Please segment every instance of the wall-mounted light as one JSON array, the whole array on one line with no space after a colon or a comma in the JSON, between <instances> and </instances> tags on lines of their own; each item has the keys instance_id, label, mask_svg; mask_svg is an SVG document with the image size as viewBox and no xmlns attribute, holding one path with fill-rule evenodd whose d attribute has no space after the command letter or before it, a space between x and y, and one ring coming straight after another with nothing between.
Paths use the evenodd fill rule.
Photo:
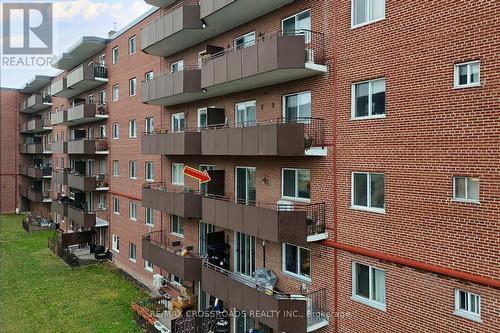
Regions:
<instances>
[{"instance_id":1,"label":"wall-mounted light","mask_svg":"<svg viewBox=\"0 0 500 333\"><path fill-rule=\"evenodd\" d=\"M202 88L202 92L205 93L207 93L207 89L206 88Z\"/></svg>"},{"instance_id":2,"label":"wall-mounted light","mask_svg":"<svg viewBox=\"0 0 500 333\"><path fill-rule=\"evenodd\" d=\"M269 179L267 177L263 177L262 179L262 183L266 185L270 184L269 183Z\"/></svg>"},{"instance_id":3,"label":"wall-mounted light","mask_svg":"<svg viewBox=\"0 0 500 333\"><path fill-rule=\"evenodd\" d=\"M205 21L204 19L200 20L202 21L202 28L204 29L208 27L208 26Z\"/></svg>"}]
</instances>

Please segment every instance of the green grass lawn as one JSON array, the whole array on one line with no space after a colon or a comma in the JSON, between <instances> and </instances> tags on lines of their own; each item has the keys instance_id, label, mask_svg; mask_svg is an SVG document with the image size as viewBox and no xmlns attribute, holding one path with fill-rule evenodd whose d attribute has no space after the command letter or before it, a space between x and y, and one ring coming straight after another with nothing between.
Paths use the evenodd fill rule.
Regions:
<instances>
[{"instance_id":1,"label":"green grass lawn","mask_svg":"<svg viewBox=\"0 0 500 333\"><path fill-rule=\"evenodd\" d=\"M22 216L10 215L0 215L0 332L143 332L135 323L130 306L132 301L146 299L146 294L114 271L112 265L104 264L71 269L47 248L48 231L29 235L22 228Z\"/></svg>"}]
</instances>

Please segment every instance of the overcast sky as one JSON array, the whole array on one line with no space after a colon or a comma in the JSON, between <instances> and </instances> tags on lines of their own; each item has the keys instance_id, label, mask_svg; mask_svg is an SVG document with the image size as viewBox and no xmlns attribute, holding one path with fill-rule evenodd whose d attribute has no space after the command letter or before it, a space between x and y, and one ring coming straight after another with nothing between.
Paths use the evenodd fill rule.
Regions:
<instances>
[{"instance_id":1,"label":"overcast sky","mask_svg":"<svg viewBox=\"0 0 500 333\"><path fill-rule=\"evenodd\" d=\"M54 55L59 55L83 36L90 36L107 37L109 31L114 29L115 22L118 31L152 7L141 0L47 0L43 1L37 0L0 0L1 3L24 2L53 2L54 25ZM1 65L0 85L3 87L20 88L35 75L52 75L59 72L51 67L25 66L13 67ZM3 22L3 14L0 19Z\"/></svg>"}]
</instances>

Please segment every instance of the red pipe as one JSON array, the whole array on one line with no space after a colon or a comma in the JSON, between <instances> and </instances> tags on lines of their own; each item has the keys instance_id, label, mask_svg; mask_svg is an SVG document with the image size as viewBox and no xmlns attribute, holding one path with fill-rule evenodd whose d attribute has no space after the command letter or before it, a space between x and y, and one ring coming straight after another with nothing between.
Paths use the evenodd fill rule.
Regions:
<instances>
[{"instance_id":1,"label":"red pipe","mask_svg":"<svg viewBox=\"0 0 500 333\"><path fill-rule=\"evenodd\" d=\"M500 280L469 273L458 271L452 269L429 264L388 254L370 250L337 242L325 240L322 245L370 257L391 262L397 264L403 265L414 268L459 279L468 281L479 284L496 288L500 288Z\"/></svg>"}]
</instances>

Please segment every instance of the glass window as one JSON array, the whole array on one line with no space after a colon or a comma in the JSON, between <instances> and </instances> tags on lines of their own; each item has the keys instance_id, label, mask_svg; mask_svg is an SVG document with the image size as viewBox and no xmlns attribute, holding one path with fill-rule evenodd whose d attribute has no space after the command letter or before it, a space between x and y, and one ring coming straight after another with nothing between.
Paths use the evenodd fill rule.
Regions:
<instances>
[{"instance_id":1,"label":"glass window","mask_svg":"<svg viewBox=\"0 0 500 333\"><path fill-rule=\"evenodd\" d=\"M137 84L137 79L135 78L133 78L129 80L129 96L135 96L136 94L137 88L136 90Z\"/></svg>"},{"instance_id":2,"label":"glass window","mask_svg":"<svg viewBox=\"0 0 500 333\"><path fill-rule=\"evenodd\" d=\"M239 203L250 205L256 205L256 168L250 167L236 167L236 198Z\"/></svg>"},{"instance_id":3,"label":"glass window","mask_svg":"<svg viewBox=\"0 0 500 333\"><path fill-rule=\"evenodd\" d=\"M479 202L479 179L470 177L454 177L454 199L457 200L464 201Z\"/></svg>"},{"instance_id":4,"label":"glass window","mask_svg":"<svg viewBox=\"0 0 500 333\"><path fill-rule=\"evenodd\" d=\"M119 162L118 160L114 160L113 163L113 176L118 177L119 175Z\"/></svg>"},{"instance_id":5,"label":"glass window","mask_svg":"<svg viewBox=\"0 0 500 333\"><path fill-rule=\"evenodd\" d=\"M119 127L119 123L113 123L112 126L112 135L113 139L119 139L119 133L120 135Z\"/></svg>"},{"instance_id":6,"label":"glass window","mask_svg":"<svg viewBox=\"0 0 500 333\"><path fill-rule=\"evenodd\" d=\"M282 20L282 30L285 35L300 35L304 34L305 36L306 43L311 43L311 14L309 9Z\"/></svg>"},{"instance_id":7,"label":"glass window","mask_svg":"<svg viewBox=\"0 0 500 333\"><path fill-rule=\"evenodd\" d=\"M283 271L298 277L303 278L310 280L311 276L311 263L310 250L305 248L300 247L295 245L285 243L283 246Z\"/></svg>"},{"instance_id":8,"label":"glass window","mask_svg":"<svg viewBox=\"0 0 500 333\"><path fill-rule=\"evenodd\" d=\"M148 81L153 80L154 76L154 72L152 71L148 71L150 72L145 73L145 81Z\"/></svg>"},{"instance_id":9,"label":"glass window","mask_svg":"<svg viewBox=\"0 0 500 333\"><path fill-rule=\"evenodd\" d=\"M181 132L185 130L185 117L184 113L174 113L176 114L172 114L172 132Z\"/></svg>"},{"instance_id":10,"label":"glass window","mask_svg":"<svg viewBox=\"0 0 500 333\"><path fill-rule=\"evenodd\" d=\"M360 173L356 172L352 174L352 204L353 208L362 209L368 209L374 211L381 212L385 212L385 175L376 173Z\"/></svg>"},{"instance_id":11,"label":"glass window","mask_svg":"<svg viewBox=\"0 0 500 333\"><path fill-rule=\"evenodd\" d=\"M455 314L465 318L477 321L480 321L480 296L460 289L455 289Z\"/></svg>"},{"instance_id":12,"label":"glass window","mask_svg":"<svg viewBox=\"0 0 500 333\"><path fill-rule=\"evenodd\" d=\"M201 128L207 127L208 123L208 112L207 108L201 108L199 109L198 110L198 126L199 130Z\"/></svg>"},{"instance_id":13,"label":"glass window","mask_svg":"<svg viewBox=\"0 0 500 333\"><path fill-rule=\"evenodd\" d=\"M353 299L374 307L385 310L386 297L385 294L385 272L374 267L354 262L353 261L352 270L353 268L352 279L352 295Z\"/></svg>"},{"instance_id":14,"label":"glass window","mask_svg":"<svg viewBox=\"0 0 500 333\"><path fill-rule=\"evenodd\" d=\"M371 22L385 18L385 0L352 0L351 23L352 27L354 27L370 23Z\"/></svg>"},{"instance_id":15,"label":"glass window","mask_svg":"<svg viewBox=\"0 0 500 333\"><path fill-rule=\"evenodd\" d=\"M137 162L135 161L130 161L129 164L129 178L134 179L138 178L137 177Z\"/></svg>"},{"instance_id":16,"label":"glass window","mask_svg":"<svg viewBox=\"0 0 500 333\"><path fill-rule=\"evenodd\" d=\"M137 204L134 202L130 202L129 205L129 218L132 220L136 221L137 219Z\"/></svg>"},{"instance_id":17,"label":"glass window","mask_svg":"<svg viewBox=\"0 0 500 333\"><path fill-rule=\"evenodd\" d=\"M120 237L114 234L112 236L112 250L115 252L119 252L120 246Z\"/></svg>"},{"instance_id":18,"label":"glass window","mask_svg":"<svg viewBox=\"0 0 500 333\"><path fill-rule=\"evenodd\" d=\"M132 262L136 262L136 245L132 243L129 243L129 258Z\"/></svg>"},{"instance_id":19,"label":"glass window","mask_svg":"<svg viewBox=\"0 0 500 333\"><path fill-rule=\"evenodd\" d=\"M112 63L114 64L118 63L119 57L118 47L114 47L112 50Z\"/></svg>"},{"instance_id":20,"label":"glass window","mask_svg":"<svg viewBox=\"0 0 500 333\"><path fill-rule=\"evenodd\" d=\"M292 198L297 199L310 199L310 169L282 169L282 197Z\"/></svg>"},{"instance_id":21,"label":"glass window","mask_svg":"<svg viewBox=\"0 0 500 333\"><path fill-rule=\"evenodd\" d=\"M106 103L106 90L101 90L99 93L99 99L98 104L101 105L105 105Z\"/></svg>"},{"instance_id":22,"label":"glass window","mask_svg":"<svg viewBox=\"0 0 500 333\"><path fill-rule=\"evenodd\" d=\"M173 72L182 71L184 66L183 59L179 59L181 60L176 61L172 63L171 63L170 67L170 71Z\"/></svg>"},{"instance_id":23,"label":"glass window","mask_svg":"<svg viewBox=\"0 0 500 333\"><path fill-rule=\"evenodd\" d=\"M284 96L284 117L287 122L308 122L311 117L311 92L303 92L301 93L293 94Z\"/></svg>"},{"instance_id":24,"label":"glass window","mask_svg":"<svg viewBox=\"0 0 500 333\"><path fill-rule=\"evenodd\" d=\"M365 118L385 115L385 78L371 81L353 84L352 109L352 118Z\"/></svg>"},{"instance_id":25,"label":"glass window","mask_svg":"<svg viewBox=\"0 0 500 333\"><path fill-rule=\"evenodd\" d=\"M251 101L243 102L235 104L235 112L236 126L240 127L249 126L254 126L256 123L256 100Z\"/></svg>"},{"instance_id":26,"label":"glass window","mask_svg":"<svg viewBox=\"0 0 500 333\"><path fill-rule=\"evenodd\" d=\"M480 63L481 62L477 61L466 63L454 65L455 70L455 74L454 83L455 87L467 87L480 86Z\"/></svg>"},{"instance_id":27,"label":"glass window","mask_svg":"<svg viewBox=\"0 0 500 333\"><path fill-rule=\"evenodd\" d=\"M144 259L144 269L149 272L153 272L154 268L154 267L153 263L149 262L148 260Z\"/></svg>"},{"instance_id":28,"label":"glass window","mask_svg":"<svg viewBox=\"0 0 500 333\"><path fill-rule=\"evenodd\" d=\"M136 138L137 136L137 131L136 120L130 120L129 123L129 138Z\"/></svg>"},{"instance_id":29,"label":"glass window","mask_svg":"<svg viewBox=\"0 0 500 333\"><path fill-rule=\"evenodd\" d=\"M145 132L148 134L152 134L154 131L154 118L152 117L149 117L145 118Z\"/></svg>"},{"instance_id":30,"label":"glass window","mask_svg":"<svg viewBox=\"0 0 500 333\"><path fill-rule=\"evenodd\" d=\"M172 163L172 184L180 185L184 185L184 164L178 163Z\"/></svg>"},{"instance_id":31,"label":"glass window","mask_svg":"<svg viewBox=\"0 0 500 333\"><path fill-rule=\"evenodd\" d=\"M236 50L248 47L255 45L255 31L253 31L248 33L241 36L235 38L234 41L234 47Z\"/></svg>"},{"instance_id":32,"label":"glass window","mask_svg":"<svg viewBox=\"0 0 500 333\"><path fill-rule=\"evenodd\" d=\"M145 224L149 226L153 226L154 224L154 212L152 208L145 208Z\"/></svg>"},{"instance_id":33,"label":"glass window","mask_svg":"<svg viewBox=\"0 0 500 333\"><path fill-rule=\"evenodd\" d=\"M153 181L154 179L154 173L153 162L149 161L145 163L145 177L147 181Z\"/></svg>"},{"instance_id":34,"label":"glass window","mask_svg":"<svg viewBox=\"0 0 500 333\"><path fill-rule=\"evenodd\" d=\"M235 232L235 237L234 241L235 249L235 272L241 274L248 276L252 276L255 270L255 255L256 241L254 236L250 236L239 232Z\"/></svg>"},{"instance_id":35,"label":"glass window","mask_svg":"<svg viewBox=\"0 0 500 333\"><path fill-rule=\"evenodd\" d=\"M118 101L119 99L119 86L120 85L117 84L113 85L112 90L112 101Z\"/></svg>"},{"instance_id":36,"label":"glass window","mask_svg":"<svg viewBox=\"0 0 500 333\"><path fill-rule=\"evenodd\" d=\"M114 197L113 200L113 212L118 215L120 214L120 202L118 198Z\"/></svg>"},{"instance_id":37,"label":"glass window","mask_svg":"<svg viewBox=\"0 0 500 333\"><path fill-rule=\"evenodd\" d=\"M184 234L184 226L183 219L176 215L171 215L171 233L175 234L179 236L183 236Z\"/></svg>"},{"instance_id":38,"label":"glass window","mask_svg":"<svg viewBox=\"0 0 500 333\"><path fill-rule=\"evenodd\" d=\"M129 54L132 55L136 53L136 36L134 36L129 39Z\"/></svg>"}]
</instances>

